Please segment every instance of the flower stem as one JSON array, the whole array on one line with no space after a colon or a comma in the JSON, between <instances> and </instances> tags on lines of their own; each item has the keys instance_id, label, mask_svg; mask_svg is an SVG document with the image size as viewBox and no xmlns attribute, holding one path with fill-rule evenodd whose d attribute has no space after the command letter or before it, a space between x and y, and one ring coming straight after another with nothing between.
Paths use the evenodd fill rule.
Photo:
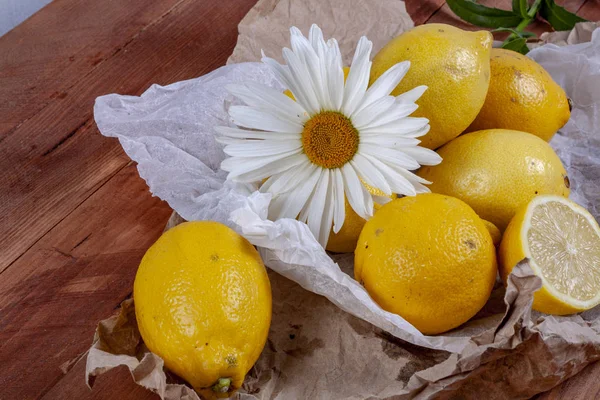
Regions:
<instances>
[{"instance_id":1,"label":"flower stem","mask_svg":"<svg viewBox=\"0 0 600 400\"><path fill-rule=\"evenodd\" d=\"M519 32L523 32L524 29L534 20L537 13L541 5L542 0L535 0L531 7L529 9L527 13L528 17L523 19L515 28L515 31ZM519 37L516 33L511 33L504 42L506 43L515 38Z\"/></svg>"}]
</instances>

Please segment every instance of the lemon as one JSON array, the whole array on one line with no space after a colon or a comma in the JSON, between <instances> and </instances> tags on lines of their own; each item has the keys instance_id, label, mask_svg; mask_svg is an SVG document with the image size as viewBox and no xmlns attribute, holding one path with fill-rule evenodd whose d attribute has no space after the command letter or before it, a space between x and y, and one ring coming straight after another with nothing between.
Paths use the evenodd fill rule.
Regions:
<instances>
[{"instance_id":1,"label":"lemon","mask_svg":"<svg viewBox=\"0 0 600 400\"><path fill-rule=\"evenodd\" d=\"M486 220L482 220L492 239L492 241L495 246L499 245L501 241L502 235L499 229L492 223Z\"/></svg>"},{"instance_id":2,"label":"lemon","mask_svg":"<svg viewBox=\"0 0 600 400\"><path fill-rule=\"evenodd\" d=\"M430 193L394 200L383 206L365 225L360 235L355 253L355 277L383 309L401 316L425 334L436 334L455 328L468 320L478 312L486 302L494 285L497 271L495 249L490 235L483 222L469 206L456 198Z\"/></svg>"},{"instance_id":3,"label":"lemon","mask_svg":"<svg viewBox=\"0 0 600 400\"><path fill-rule=\"evenodd\" d=\"M421 85L427 85L427 90L417 102L419 108L410 116L425 117L429 119L431 130L421 138L423 147L435 149L461 134L476 117L485 101L490 75L490 53L493 37L488 31L469 32L444 24L427 24L413 28L390 41L373 59L370 82L374 81L396 63L407 60L411 62L410 70L391 94L398 95Z\"/></svg>"},{"instance_id":4,"label":"lemon","mask_svg":"<svg viewBox=\"0 0 600 400\"><path fill-rule=\"evenodd\" d=\"M504 235L498 254L501 267L501 275L505 281L516 264L524 258L528 258L532 271L542 279L543 287L534 294L533 308L541 312L560 315L569 314L589 309L600 304L600 229L597 222L589 212L575 203L562 197L553 195L537 196L519 211L512 220Z\"/></svg>"},{"instance_id":5,"label":"lemon","mask_svg":"<svg viewBox=\"0 0 600 400\"><path fill-rule=\"evenodd\" d=\"M246 374L258 358L267 338L271 316L271 296L270 285L265 268L257 251L248 241L226 226L216 222L201 221L184 223L165 232L147 252L142 260L134 282L134 296L136 316L141 335L148 348L163 359L166 367L187 381L206 399L227 397L241 385Z\"/></svg>"},{"instance_id":6,"label":"lemon","mask_svg":"<svg viewBox=\"0 0 600 400\"><path fill-rule=\"evenodd\" d=\"M565 125L570 116L570 108L568 99L564 91L540 65L531 59L519 53L509 50L496 48L491 50L491 76L489 88L485 102L479 113L467 131L498 128L518 130L528 132L548 141L559 129Z\"/></svg>"},{"instance_id":7,"label":"lemon","mask_svg":"<svg viewBox=\"0 0 600 400\"><path fill-rule=\"evenodd\" d=\"M457 197L471 206L480 217L492 223L503 231L519 208L527 203L537 195L544 194L554 194L568 197L570 190L570 183L566 172L559 158L548 143L538 137L528 133L510 130L492 129L469 133L459 137L437 150L443 161L438 166L421 168L416 174L432 182L430 186L431 191Z\"/></svg>"}]
</instances>

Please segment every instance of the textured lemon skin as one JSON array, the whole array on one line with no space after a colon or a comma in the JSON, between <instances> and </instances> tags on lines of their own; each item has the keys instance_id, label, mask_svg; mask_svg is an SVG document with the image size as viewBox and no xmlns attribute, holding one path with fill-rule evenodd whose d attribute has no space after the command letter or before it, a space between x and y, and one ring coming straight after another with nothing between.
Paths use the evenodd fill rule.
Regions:
<instances>
[{"instance_id":1,"label":"textured lemon skin","mask_svg":"<svg viewBox=\"0 0 600 400\"><path fill-rule=\"evenodd\" d=\"M435 149L461 134L476 117L485 101L490 75L490 52L493 39L488 31L469 32L444 24L426 24L414 28L393 39L380 50L373 60L370 79L371 84L388 69L397 63L407 60L411 62L410 70L391 94L398 95L421 85L429 86L417 103L419 107L411 116L428 118L431 129L426 135L420 138L424 147Z\"/></svg>"},{"instance_id":2,"label":"textured lemon skin","mask_svg":"<svg viewBox=\"0 0 600 400\"><path fill-rule=\"evenodd\" d=\"M232 378L232 391L241 386L245 375L259 357L267 338L271 316L271 293L269 280L263 263L256 249L245 239L226 226L216 222L199 221L183 223L164 233L143 257L134 282L134 296L136 316L142 338L150 350L164 359L166 367L187 381L206 398L228 397L231 393L216 394L210 388L220 378Z\"/></svg>"},{"instance_id":3,"label":"textured lemon skin","mask_svg":"<svg viewBox=\"0 0 600 400\"><path fill-rule=\"evenodd\" d=\"M468 320L481 309L489 297L495 281L497 270L495 250L491 237L483 222L467 204L453 197L436 194L421 194L416 196L397 199L383 206L365 225L359 238L355 254L355 277L366 289L371 296L383 309L400 315L425 334L436 334L455 328Z\"/></svg>"},{"instance_id":4,"label":"textured lemon skin","mask_svg":"<svg viewBox=\"0 0 600 400\"><path fill-rule=\"evenodd\" d=\"M500 244L502 238L502 234L498 228L492 223L486 220L482 220L488 231L489 232L492 239L494 245L497 246Z\"/></svg>"},{"instance_id":5,"label":"textured lemon skin","mask_svg":"<svg viewBox=\"0 0 600 400\"><path fill-rule=\"evenodd\" d=\"M523 238L526 234L525 229L525 225L526 215L529 208L527 203L517 212L505 231L498 252L499 273L506 286L508 277L516 264L529 256L525 251ZM551 294L544 285L534 294L532 309L549 314L560 315L566 315L576 313L584 310L564 302Z\"/></svg>"},{"instance_id":6,"label":"textured lemon skin","mask_svg":"<svg viewBox=\"0 0 600 400\"><path fill-rule=\"evenodd\" d=\"M437 150L443 161L437 166L421 168L416 174L432 182L429 186L432 192L445 194L459 198L469 204L481 218L491 222L503 232L519 208L539 194L553 194L568 197L570 190L567 174L559 158L547 142L532 134L511 130L492 129L469 133L459 137Z\"/></svg>"},{"instance_id":7,"label":"textured lemon skin","mask_svg":"<svg viewBox=\"0 0 600 400\"><path fill-rule=\"evenodd\" d=\"M563 89L557 84L543 67L531 59L514 51L503 49L492 49L490 62L491 74L490 84L485 102L479 113L467 131L473 131L498 128L524 131L535 135L547 141L570 119L570 112L568 99Z\"/></svg>"}]
</instances>

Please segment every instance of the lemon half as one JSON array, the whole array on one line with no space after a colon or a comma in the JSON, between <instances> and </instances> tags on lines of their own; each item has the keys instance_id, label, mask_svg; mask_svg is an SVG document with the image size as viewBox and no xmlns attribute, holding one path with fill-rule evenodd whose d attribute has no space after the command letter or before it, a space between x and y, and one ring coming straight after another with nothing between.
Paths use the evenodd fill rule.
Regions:
<instances>
[{"instance_id":1,"label":"lemon half","mask_svg":"<svg viewBox=\"0 0 600 400\"><path fill-rule=\"evenodd\" d=\"M515 265L524 258L529 258L532 271L542 279L543 286L534 296L533 309L550 314L565 315L589 309L600 303L600 229L597 222L589 212L577 204L563 197L554 195L543 195L535 198L518 212L508 226L499 249L500 272L505 282Z\"/></svg>"}]
</instances>

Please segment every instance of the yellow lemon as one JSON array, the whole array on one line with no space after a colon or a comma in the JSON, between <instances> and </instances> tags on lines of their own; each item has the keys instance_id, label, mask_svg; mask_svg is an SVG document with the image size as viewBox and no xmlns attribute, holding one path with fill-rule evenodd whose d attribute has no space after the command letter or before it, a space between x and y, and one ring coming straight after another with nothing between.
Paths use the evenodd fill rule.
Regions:
<instances>
[{"instance_id":1,"label":"yellow lemon","mask_svg":"<svg viewBox=\"0 0 600 400\"><path fill-rule=\"evenodd\" d=\"M509 50L497 48L492 50L490 63L491 73L490 83L485 102L479 113L467 131L500 128L524 131L535 135L547 141L562 127L566 124L570 116L570 108L568 99L564 91L540 65L531 59L519 53Z\"/></svg>"},{"instance_id":2,"label":"yellow lemon","mask_svg":"<svg viewBox=\"0 0 600 400\"><path fill-rule=\"evenodd\" d=\"M226 226L216 222L200 221L181 224L165 232L147 252L143 258L134 282L134 296L136 316L142 338L150 350L164 359L166 367L187 381L206 399L228 397L241 386L246 374L258 358L267 339L271 316L271 297L270 284L265 268L257 251L248 241Z\"/></svg>"},{"instance_id":3,"label":"yellow lemon","mask_svg":"<svg viewBox=\"0 0 600 400\"><path fill-rule=\"evenodd\" d=\"M560 315L569 314L589 309L600 304L600 229L595 219L587 210L571 201L560 196L547 195L535 197L528 205L521 208L510 223L504 235L498 253L501 275L506 283L509 274L517 263L525 258L529 258L529 264L534 273L542 279L543 287L534 294L533 308L541 312Z\"/></svg>"},{"instance_id":4,"label":"yellow lemon","mask_svg":"<svg viewBox=\"0 0 600 400\"><path fill-rule=\"evenodd\" d=\"M433 183L429 186L432 192L445 194L459 198L471 206L480 217L494 224L503 232L518 209L538 194L555 194L567 197L570 191L570 183L561 161L548 143L538 137L528 133L510 130L492 129L469 133L459 137L437 150L443 161L437 166L421 168L416 174Z\"/></svg>"},{"instance_id":5,"label":"yellow lemon","mask_svg":"<svg viewBox=\"0 0 600 400\"><path fill-rule=\"evenodd\" d=\"M355 254L355 277L382 308L401 316L425 334L436 334L455 328L473 317L486 303L494 284L497 271L495 249L490 235L483 222L469 206L456 198L430 193L393 200L381 208L365 225L359 238Z\"/></svg>"},{"instance_id":6,"label":"yellow lemon","mask_svg":"<svg viewBox=\"0 0 600 400\"><path fill-rule=\"evenodd\" d=\"M399 62L407 60L411 62L410 69L392 94L398 95L421 85L426 85L427 89L416 103L419 107L411 116L429 118L431 130L421 138L423 147L435 149L461 134L476 117L485 101L490 75L490 53L493 37L488 31L469 32L444 24L426 24L414 28L393 39L374 57L371 72L371 84L388 69Z\"/></svg>"},{"instance_id":7,"label":"yellow lemon","mask_svg":"<svg viewBox=\"0 0 600 400\"><path fill-rule=\"evenodd\" d=\"M486 220L482 220L492 239L494 246L496 246L500 244L502 238L502 234L498 228L492 223Z\"/></svg>"}]
</instances>

